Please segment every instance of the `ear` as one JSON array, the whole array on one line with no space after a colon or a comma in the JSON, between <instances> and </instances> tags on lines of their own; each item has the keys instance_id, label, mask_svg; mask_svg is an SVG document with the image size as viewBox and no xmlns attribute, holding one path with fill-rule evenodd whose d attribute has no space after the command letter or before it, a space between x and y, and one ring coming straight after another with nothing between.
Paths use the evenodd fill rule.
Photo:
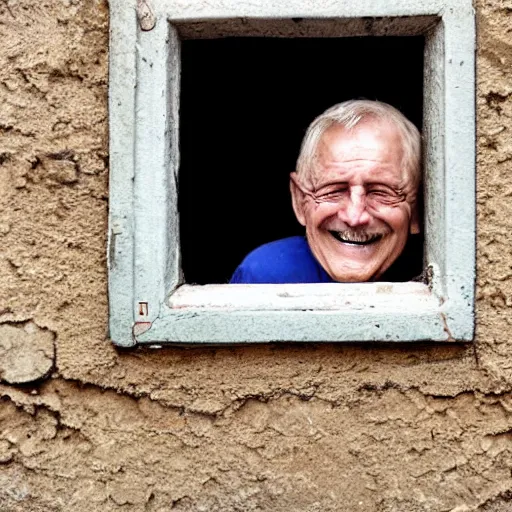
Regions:
<instances>
[{"instance_id":1,"label":"ear","mask_svg":"<svg viewBox=\"0 0 512 512\"><path fill-rule=\"evenodd\" d=\"M305 217L305 196L301 189L296 185L295 180L298 180L297 173L293 171L290 175L290 189L293 209L296 217L298 221L302 226L306 226Z\"/></svg>"},{"instance_id":2,"label":"ear","mask_svg":"<svg viewBox=\"0 0 512 512\"><path fill-rule=\"evenodd\" d=\"M412 209L412 213L410 223L410 234L419 234L421 231L419 219L418 208L417 204L415 203Z\"/></svg>"}]
</instances>

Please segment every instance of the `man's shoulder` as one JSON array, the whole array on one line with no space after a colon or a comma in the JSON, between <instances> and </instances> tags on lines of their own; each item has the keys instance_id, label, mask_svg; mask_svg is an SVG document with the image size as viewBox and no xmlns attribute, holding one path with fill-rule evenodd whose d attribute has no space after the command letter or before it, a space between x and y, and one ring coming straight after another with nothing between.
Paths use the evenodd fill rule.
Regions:
<instances>
[{"instance_id":1,"label":"man's shoulder","mask_svg":"<svg viewBox=\"0 0 512 512\"><path fill-rule=\"evenodd\" d=\"M299 236L295 236L273 241L262 245L253 250L247 255L246 259L256 259L268 256L281 258L285 258L296 255L298 253L306 252L309 253L309 247L305 237Z\"/></svg>"},{"instance_id":2,"label":"man's shoulder","mask_svg":"<svg viewBox=\"0 0 512 512\"><path fill-rule=\"evenodd\" d=\"M232 277L231 283L289 283L322 282L322 270L314 258L304 237L296 236L267 243L257 248L247 255Z\"/></svg>"}]
</instances>

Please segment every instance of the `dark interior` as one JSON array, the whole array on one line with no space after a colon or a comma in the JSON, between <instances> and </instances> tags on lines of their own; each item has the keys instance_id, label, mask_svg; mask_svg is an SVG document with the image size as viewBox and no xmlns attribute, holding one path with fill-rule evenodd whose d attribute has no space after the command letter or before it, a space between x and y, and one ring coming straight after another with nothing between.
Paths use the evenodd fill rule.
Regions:
<instances>
[{"instance_id":1,"label":"dark interior","mask_svg":"<svg viewBox=\"0 0 512 512\"><path fill-rule=\"evenodd\" d=\"M227 283L235 269L249 251L266 242L305 233L293 215L288 187L289 173L293 171L303 135L310 122L331 105L352 98L377 99L394 105L421 129L422 118L423 66L424 37L290 38L248 38L237 37L211 40L186 40L182 42L182 65L180 119L180 154L179 206L183 273L188 284ZM421 272L423 259L423 241L420 235L412 237L405 251L385 280L408 281Z\"/></svg>"}]
</instances>

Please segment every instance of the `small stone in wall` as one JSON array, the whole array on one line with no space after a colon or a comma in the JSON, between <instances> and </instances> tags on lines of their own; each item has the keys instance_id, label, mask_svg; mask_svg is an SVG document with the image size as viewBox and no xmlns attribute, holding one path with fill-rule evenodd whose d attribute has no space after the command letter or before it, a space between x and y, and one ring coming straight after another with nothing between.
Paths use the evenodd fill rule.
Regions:
<instances>
[{"instance_id":1,"label":"small stone in wall","mask_svg":"<svg viewBox=\"0 0 512 512\"><path fill-rule=\"evenodd\" d=\"M61 160L43 159L43 166L46 172L48 178L62 184L71 184L78 181L78 175L75 162L68 160Z\"/></svg>"},{"instance_id":2,"label":"small stone in wall","mask_svg":"<svg viewBox=\"0 0 512 512\"><path fill-rule=\"evenodd\" d=\"M0 380L13 384L21 384L31 382L45 377L52 370L54 359L54 335L50 330L42 329L32 322L24 323L8 323L0 325Z\"/></svg>"},{"instance_id":3,"label":"small stone in wall","mask_svg":"<svg viewBox=\"0 0 512 512\"><path fill-rule=\"evenodd\" d=\"M13 458L16 450L12 444L6 439L2 439L0 442L0 464L6 464L10 462Z\"/></svg>"}]
</instances>

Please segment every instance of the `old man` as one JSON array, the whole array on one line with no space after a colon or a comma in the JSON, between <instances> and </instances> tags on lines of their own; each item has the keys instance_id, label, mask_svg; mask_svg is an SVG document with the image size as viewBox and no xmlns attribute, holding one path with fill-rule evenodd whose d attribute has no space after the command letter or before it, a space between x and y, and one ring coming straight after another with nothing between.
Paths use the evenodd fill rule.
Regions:
<instances>
[{"instance_id":1,"label":"old man","mask_svg":"<svg viewBox=\"0 0 512 512\"><path fill-rule=\"evenodd\" d=\"M309 127L303 140L295 171L290 176L290 187L293 207L297 220L305 227L306 237L292 237L265 244L249 254L235 271L230 283L291 283L358 282L381 280L403 251L409 235L419 233L417 197L420 180L420 135L416 127L395 108L385 103L366 100L352 100L335 105L315 119Z\"/></svg>"}]
</instances>

